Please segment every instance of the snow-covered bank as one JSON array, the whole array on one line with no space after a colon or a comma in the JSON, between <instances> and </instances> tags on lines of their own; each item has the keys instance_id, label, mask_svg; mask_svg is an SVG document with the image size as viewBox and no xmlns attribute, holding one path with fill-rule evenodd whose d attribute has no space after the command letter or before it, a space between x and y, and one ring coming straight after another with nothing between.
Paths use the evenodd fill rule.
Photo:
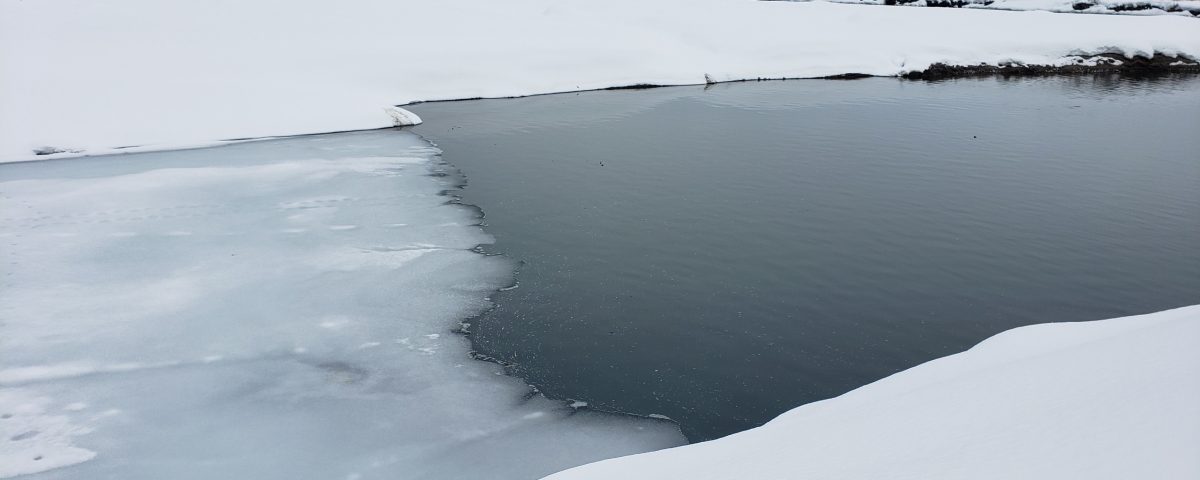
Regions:
<instances>
[{"instance_id":1,"label":"snow-covered bank","mask_svg":"<svg viewBox=\"0 0 1200 480\"><path fill-rule=\"evenodd\" d=\"M879 5L892 5L916 7L946 7L1022 11L1030 11L1034 10L1063 13L1138 15L1176 15L1188 17L1200 16L1200 1L1191 0L1003 0L827 0L836 3ZM808 0L791 0L795 1L810 1Z\"/></svg>"},{"instance_id":2,"label":"snow-covered bank","mask_svg":"<svg viewBox=\"0 0 1200 480\"><path fill-rule=\"evenodd\" d=\"M823 3L765 2L750 0L539 0L428 2L381 0L334 2L266 0L240 1L130 0L99 2L86 0L1 1L0 9L0 160L29 159L36 150L65 152L48 156L100 153L127 146L162 148L239 138L376 128L393 125L384 107L423 100L513 96L638 84L688 84L763 77L816 77L847 73L894 75L940 63L953 65L1009 62L1054 65L1077 53L1163 54L1200 59L1200 41L1193 18L1137 17L946 9L870 7Z\"/></svg>"},{"instance_id":3,"label":"snow-covered bank","mask_svg":"<svg viewBox=\"0 0 1200 480\"><path fill-rule=\"evenodd\" d=\"M1015 329L992 337L966 352L932 361L829 400L798 407L763 426L714 441L591 464L547 477L554 480L629 479L867 479L890 478L939 479L1059 479L1200 478L1200 341L1200 309L1200 305L1150 314L1095 322L1043 324Z\"/></svg>"},{"instance_id":4,"label":"snow-covered bank","mask_svg":"<svg viewBox=\"0 0 1200 480\"><path fill-rule=\"evenodd\" d=\"M437 151L409 132L379 131L239 144L220 148L0 166L0 239L4 263L0 273L0 478L44 471L39 478L204 479L532 478L598 459L676 445L684 441L674 424L581 411L531 394L522 381L501 375L501 367L469 359L467 339L454 333L459 321L488 306L485 296L511 280L511 264L470 250L492 239L478 227L477 211L448 203L442 191L455 185L437 158Z\"/></svg>"},{"instance_id":5,"label":"snow-covered bank","mask_svg":"<svg viewBox=\"0 0 1200 480\"><path fill-rule=\"evenodd\" d=\"M1183 17L1193 17L1200 16L1200 1L1190 0L1177 1L1173 0L827 0L843 4L866 5L892 5L916 7L938 7L983 8L987 10L1037 11L1068 13L1133 14L1133 16L1158 16L1158 14L1172 14ZM810 1L808 0L791 0L795 1Z\"/></svg>"}]
</instances>

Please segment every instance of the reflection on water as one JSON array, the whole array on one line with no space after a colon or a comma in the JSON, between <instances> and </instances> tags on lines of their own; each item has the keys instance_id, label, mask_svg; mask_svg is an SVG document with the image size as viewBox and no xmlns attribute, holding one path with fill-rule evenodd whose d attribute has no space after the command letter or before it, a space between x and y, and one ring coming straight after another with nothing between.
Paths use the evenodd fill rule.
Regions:
<instances>
[{"instance_id":1,"label":"reflection on water","mask_svg":"<svg viewBox=\"0 0 1200 480\"><path fill-rule=\"evenodd\" d=\"M598 408L672 417L692 440L709 439L758 425L791 407L837 395L918 363L963 350L997 332L1030 323L1091 320L1152 311L1200 302L1200 161L1200 77L1137 79L1086 76L1031 79L971 79L929 83L892 80L762 82L418 105L413 109L429 122L416 130L442 146L447 160L464 170L470 182L464 201L481 206L497 252L520 260L519 288L496 295L499 306L474 322L476 349L513 364L513 371L552 396L583 400Z\"/></svg>"}]
</instances>

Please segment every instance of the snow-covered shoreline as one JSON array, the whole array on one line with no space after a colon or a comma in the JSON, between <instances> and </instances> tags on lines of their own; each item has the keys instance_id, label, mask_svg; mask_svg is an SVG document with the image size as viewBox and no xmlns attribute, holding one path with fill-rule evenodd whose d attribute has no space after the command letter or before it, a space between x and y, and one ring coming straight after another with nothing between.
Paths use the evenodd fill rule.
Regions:
<instances>
[{"instance_id":1,"label":"snow-covered shoreline","mask_svg":"<svg viewBox=\"0 0 1200 480\"><path fill-rule=\"evenodd\" d=\"M1044 11L1060 13L1115 15L1174 15L1186 17L1200 16L1200 1L1190 0L827 0L836 3L867 5L890 5L906 7L943 7L1019 11ZM810 1L808 0L782 0L786 1Z\"/></svg>"},{"instance_id":2,"label":"snow-covered shoreline","mask_svg":"<svg viewBox=\"0 0 1200 480\"><path fill-rule=\"evenodd\" d=\"M1138 17L923 8L888 8L825 3L763 2L752 0L658 0L654 2L555 0L432 2L364 0L345 2L232 2L47 0L38 2L0 1L0 144L0 161L7 161L205 145L224 140L380 128L394 124L383 108L420 101L541 94L638 84L677 85L759 78L807 78L852 73L891 76L935 65L1016 64L1065 65L1071 56L1110 53L1130 57L1160 54L1200 60L1200 39L1192 19L1171 16ZM63 152L36 156L35 150Z\"/></svg>"},{"instance_id":3,"label":"snow-covered shoreline","mask_svg":"<svg viewBox=\"0 0 1200 480\"><path fill-rule=\"evenodd\" d=\"M1009 330L985 340L968 351L922 364L835 398L795 408L763 426L717 440L594 463L549 476L548 480L650 479L729 480L745 478L913 478L930 479L989 478L1190 479L1200 477L1200 358L1195 347L1200 340L1200 305L1142 315L1090 322L1041 324Z\"/></svg>"}]
</instances>

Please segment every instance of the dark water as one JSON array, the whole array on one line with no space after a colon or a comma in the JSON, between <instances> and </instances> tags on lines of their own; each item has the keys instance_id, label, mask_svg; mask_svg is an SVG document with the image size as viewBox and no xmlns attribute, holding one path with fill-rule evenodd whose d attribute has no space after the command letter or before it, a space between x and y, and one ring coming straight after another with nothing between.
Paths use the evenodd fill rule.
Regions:
<instances>
[{"instance_id":1,"label":"dark water","mask_svg":"<svg viewBox=\"0 0 1200 480\"><path fill-rule=\"evenodd\" d=\"M517 288L497 295L498 308L473 322L476 349L513 364L512 371L553 397L583 400L597 408L673 417L693 442L754 427L797 405L832 397L921 362L958 352L1005 329L1041 322L1091 320L1143 313L1200 302L1200 77L1135 80L1083 77L1015 80L990 79L927 83L891 80L768 82L418 105L413 108L428 121L416 131L436 142L469 179L464 201L481 206L489 230L498 239L492 250L522 261Z\"/></svg>"}]
</instances>

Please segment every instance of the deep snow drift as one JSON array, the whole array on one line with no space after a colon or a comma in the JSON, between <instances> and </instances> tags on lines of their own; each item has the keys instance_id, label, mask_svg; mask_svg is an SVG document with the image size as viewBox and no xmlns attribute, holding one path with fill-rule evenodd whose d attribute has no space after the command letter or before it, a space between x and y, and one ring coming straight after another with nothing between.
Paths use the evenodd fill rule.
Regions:
<instances>
[{"instance_id":1,"label":"deep snow drift","mask_svg":"<svg viewBox=\"0 0 1200 480\"><path fill-rule=\"evenodd\" d=\"M798 407L761 427L709 442L596 463L550 476L552 480L663 479L868 479L891 478L936 479L1061 479L1200 478L1200 350L1200 305L1151 314L1093 322L1044 324L1015 329L994 336L966 352L932 361L831 399Z\"/></svg>"},{"instance_id":2,"label":"deep snow drift","mask_svg":"<svg viewBox=\"0 0 1200 480\"><path fill-rule=\"evenodd\" d=\"M951 64L1002 63L1063 64L1067 55L1111 52L1137 56L1160 53L1200 58L1200 37L1195 20L1181 17L1136 17L920 8L892 8L820 3L764 2L753 0L472 0L429 2L386 0L315 1L249 0L197 2L184 0L60 0L6 1L0 8L0 160L30 159L35 151L74 155L131 146L161 148L240 138L385 127L394 124L385 107L421 100L522 95L645 83L686 84L764 77L812 77L848 73L894 75L940 62Z\"/></svg>"},{"instance_id":3,"label":"deep snow drift","mask_svg":"<svg viewBox=\"0 0 1200 480\"><path fill-rule=\"evenodd\" d=\"M469 250L492 239L478 227L474 209L449 203L441 191L453 187L454 177L430 176L445 169L435 150L411 133L390 130L239 144L220 148L9 165L0 168L0 234L4 264L0 284L0 478L46 470L43 478L200 479L532 478L586 462L681 444L676 426L654 420L603 415L534 396L520 380L501 375L501 367L469 358L467 339L454 333L459 321L485 308L487 294L511 280L511 264Z\"/></svg>"}]
</instances>

